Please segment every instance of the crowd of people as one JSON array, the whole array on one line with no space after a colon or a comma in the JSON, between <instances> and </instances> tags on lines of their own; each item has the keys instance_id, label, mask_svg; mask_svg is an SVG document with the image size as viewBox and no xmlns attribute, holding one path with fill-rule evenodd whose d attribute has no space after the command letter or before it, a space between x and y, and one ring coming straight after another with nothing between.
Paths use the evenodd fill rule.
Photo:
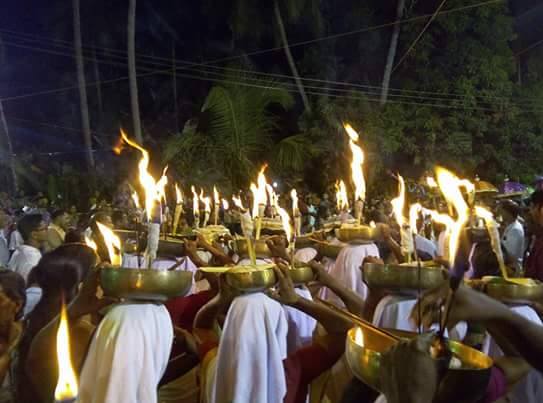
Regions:
<instances>
[{"instance_id":1,"label":"crowd of people","mask_svg":"<svg viewBox=\"0 0 543 403\"><path fill-rule=\"evenodd\" d=\"M398 297L369 287L363 282L361 267L365 262L402 263L406 259L399 242L400 230L392 217L390 203L385 199L366 204L364 222L375 224L378 235L372 242L354 245L343 244L323 227L337 213L334 195L300 197L303 231L321 242L342 246L338 256L324 256L319 248L306 245L289 254L285 238L277 234L266 239L270 255L264 262L272 263L278 283L273 289L244 294L231 287L221 275L197 269L204 266L240 265L244 259L229 247L228 237L214 243L202 236L184 239L182 251L184 263L176 269L193 271L194 283L189 295L170 299L166 302L118 300L104 296L100 288L100 271L111 259L97 223L119 230L142 229L137 209L129 195L119 195L111 202L94 202L88 214L51 207L40 197L33 206L26 199L19 208L12 203L0 211L0 351L0 378L5 401L34 403L54 401L58 372L56 357L56 333L62 304L67 304L73 365L79 376L78 402L115 403L192 402L224 403L365 402L413 403L446 402L543 402L543 327L539 316L543 314L543 300L505 305L477 290L477 279L502 275L491 242L479 232L475 221L463 236L462 245L466 250L461 277L472 280L458 287L448 316L450 336L488 353L484 343L495 343L499 349L488 377L479 385L442 387L442 373L430 353L433 338L426 333L397 344L382 356L379 392L358 381L344 361L345 339L354 322L319 300L326 300L375 325L414 331L420 326L429 331L437 321L435 315L451 292L449 281L419 297ZM501 242L510 275L543 281L543 191L537 189L526 203L504 198L480 199L499 218ZM421 214L414 243L418 258L447 264L445 228ZM293 284L288 267L300 263L310 265L316 280L308 285ZM221 209L220 220L234 233L241 233L239 208ZM194 224L189 200L177 232L187 233ZM409 310L393 323L384 318L394 304L396 308L409 301ZM172 213L165 208L163 226L171 230ZM466 324L461 335L452 336L459 322ZM97 251L85 244L90 239L96 243Z\"/></svg>"}]
</instances>

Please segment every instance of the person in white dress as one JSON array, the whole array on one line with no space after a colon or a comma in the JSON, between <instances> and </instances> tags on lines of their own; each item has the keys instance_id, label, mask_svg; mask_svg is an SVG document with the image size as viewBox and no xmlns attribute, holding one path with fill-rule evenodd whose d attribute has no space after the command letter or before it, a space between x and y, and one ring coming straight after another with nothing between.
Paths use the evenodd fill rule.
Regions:
<instances>
[{"instance_id":1,"label":"person in white dress","mask_svg":"<svg viewBox=\"0 0 543 403\"><path fill-rule=\"evenodd\" d=\"M499 211L502 217L504 228L501 241L510 262L514 264L518 268L522 267L523 258L525 250L525 236L524 229L518 218L520 213L520 207L514 202L510 200L505 200L500 203Z\"/></svg>"}]
</instances>

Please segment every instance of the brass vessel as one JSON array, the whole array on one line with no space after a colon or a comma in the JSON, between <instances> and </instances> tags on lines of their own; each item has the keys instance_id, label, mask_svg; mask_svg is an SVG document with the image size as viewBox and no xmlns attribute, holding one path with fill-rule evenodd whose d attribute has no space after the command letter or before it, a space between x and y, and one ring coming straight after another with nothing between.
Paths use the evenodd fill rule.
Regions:
<instances>
[{"instance_id":1,"label":"brass vessel","mask_svg":"<svg viewBox=\"0 0 543 403\"><path fill-rule=\"evenodd\" d=\"M266 265L258 265L254 266L250 265L246 266L236 266L228 269L224 274L226 282L232 287L243 292L253 292L260 291L272 287L276 282L276 276L273 269L274 265L270 264Z\"/></svg>"},{"instance_id":2,"label":"brass vessel","mask_svg":"<svg viewBox=\"0 0 543 403\"><path fill-rule=\"evenodd\" d=\"M106 296L126 299L139 300L165 301L173 297L185 296L190 291L192 284L192 273L187 271L165 271L107 267L100 270L101 286Z\"/></svg>"},{"instance_id":3,"label":"brass vessel","mask_svg":"<svg viewBox=\"0 0 543 403\"><path fill-rule=\"evenodd\" d=\"M378 230L373 227L364 225L360 225L356 226L354 225L352 226L343 226L337 229L336 230L336 235L339 240L343 242L369 241L376 239L378 235Z\"/></svg>"},{"instance_id":4,"label":"brass vessel","mask_svg":"<svg viewBox=\"0 0 543 403\"><path fill-rule=\"evenodd\" d=\"M371 288L381 288L402 290L403 289L430 289L438 286L448 279L448 272L442 267L433 262L421 262L420 273L416 262L408 265L381 264L377 263L366 263L363 267L363 281Z\"/></svg>"},{"instance_id":5,"label":"brass vessel","mask_svg":"<svg viewBox=\"0 0 543 403\"><path fill-rule=\"evenodd\" d=\"M313 271L309 266L304 265L291 268L289 269L289 273L292 280L295 285L302 285L314 280L315 278Z\"/></svg>"},{"instance_id":6,"label":"brass vessel","mask_svg":"<svg viewBox=\"0 0 543 403\"><path fill-rule=\"evenodd\" d=\"M255 242L255 252L256 258L271 258L271 253L266 243L266 238L261 238ZM234 250L241 258L245 258L249 257L248 249L247 246L247 242L245 238L239 238L234 241Z\"/></svg>"},{"instance_id":7,"label":"brass vessel","mask_svg":"<svg viewBox=\"0 0 543 403\"><path fill-rule=\"evenodd\" d=\"M543 283L536 281L534 285L532 286L516 284L511 283L500 277L494 277L492 278L483 278L483 281L487 282L485 286L485 291L488 296L503 301L530 301L543 299Z\"/></svg>"},{"instance_id":8,"label":"brass vessel","mask_svg":"<svg viewBox=\"0 0 543 403\"><path fill-rule=\"evenodd\" d=\"M327 242L321 242L317 244L317 248L320 254L326 257L333 258L331 259L336 259L340 252L345 246L346 245L340 245L334 244Z\"/></svg>"}]
</instances>

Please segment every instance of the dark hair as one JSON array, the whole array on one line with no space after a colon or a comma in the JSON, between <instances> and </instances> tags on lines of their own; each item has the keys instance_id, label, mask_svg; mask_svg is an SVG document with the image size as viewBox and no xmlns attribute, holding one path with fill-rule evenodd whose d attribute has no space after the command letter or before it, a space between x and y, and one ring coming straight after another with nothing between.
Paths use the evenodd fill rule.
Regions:
<instances>
[{"instance_id":1,"label":"dark hair","mask_svg":"<svg viewBox=\"0 0 543 403\"><path fill-rule=\"evenodd\" d=\"M68 298L73 292L74 287L78 285L87 275L89 271L96 263L97 258L95 252L89 247L80 243L63 244L52 251L47 253L43 256L38 264L33 270L33 274L37 282L42 289L44 294L57 294L61 292Z\"/></svg>"},{"instance_id":2,"label":"dark hair","mask_svg":"<svg viewBox=\"0 0 543 403\"><path fill-rule=\"evenodd\" d=\"M43 216L40 214L27 214L20 219L17 224L17 228L25 242L29 240L32 232L37 230L43 221Z\"/></svg>"},{"instance_id":3,"label":"dark hair","mask_svg":"<svg viewBox=\"0 0 543 403\"><path fill-rule=\"evenodd\" d=\"M532 205L537 206L535 207L539 208L543 207L543 190L535 190L537 191L533 192L530 198L529 204Z\"/></svg>"},{"instance_id":4,"label":"dark hair","mask_svg":"<svg viewBox=\"0 0 543 403\"><path fill-rule=\"evenodd\" d=\"M59 217L65 214L66 214L66 210L62 209L55 209L51 214L51 220L54 220Z\"/></svg>"},{"instance_id":5,"label":"dark hair","mask_svg":"<svg viewBox=\"0 0 543 403\"><path fill-rule=\"evenodd\" d=\"M65 244L76 243L85 243L84 236L81 230L73 229L68 231L67 230L65 237Z\"/></svg>"},{"instance_id":6,"label":"dark hair","mask_svg":"<svg viewBox=\"0 0 543 403\"><path fill-rule=\"evenodd\" d=\"M472 263L474 271L473 278L477 279L481 279L485 276L495 276L499 275L499 264L496 256L491 246L490 242L486 241L478 242L473 253L472 258Z\"/></svg>"},{"instance_id":7,"label":"dark hair","mask_svg":"<svg viewBox=\"0 0 543 403\"><path fill-rule=\"evenodd\" d=\"M500 207L505 211L511 215L514 219L518 218L521 212L521 209L519 205L515 202L511 200L507 199L508 200L504 200L500 203Z\"/></svg>"},{"instance_id":8,"label":"dark hair","mask_svg":"<svg viewBox=\"0 0 543 403\"><path fill-rule=\"evenodd\" d=\"M13 301L21 303L21 307L14 318L18 320L22 318L24 311L24 307L26 303L26 299L25 282L23 277L19 274L15 272L8 270L0 270L0 287L4 294Z\"/></svg>"}]
</instances>

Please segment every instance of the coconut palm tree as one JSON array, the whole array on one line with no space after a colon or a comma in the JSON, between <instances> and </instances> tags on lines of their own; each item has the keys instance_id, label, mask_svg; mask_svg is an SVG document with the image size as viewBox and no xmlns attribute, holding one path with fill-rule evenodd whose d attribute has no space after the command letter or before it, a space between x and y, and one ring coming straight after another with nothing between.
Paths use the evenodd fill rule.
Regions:
<instances>
[{"instance_id":1,"label":"coconut palm tree","mask_svg":"<svg viewBox=\"0 0 543 403\"><path fill-rule=\"evenodd\" d=\"M137 142L141 144L143 143L139 105L136 69L135 40L136 10L136 0L129 0L127 32L128 44L128 64L129 76L130 90L131 106L133 122L133 132Z\"/></svg>"}]
</instances>

